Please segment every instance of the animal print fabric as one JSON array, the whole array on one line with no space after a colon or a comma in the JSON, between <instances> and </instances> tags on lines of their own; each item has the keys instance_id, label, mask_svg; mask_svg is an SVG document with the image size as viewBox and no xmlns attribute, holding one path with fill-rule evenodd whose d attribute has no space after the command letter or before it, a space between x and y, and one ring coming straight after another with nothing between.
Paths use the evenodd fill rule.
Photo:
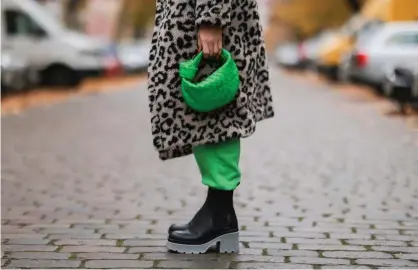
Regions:
<instances>
[{"instance_id":1,"label":"animal print fabric","mask_svg":"<svg viewBox=\"0 0 418 270\"><path fill-rule=\"evenodd\" d=\"M184 156L192 153L192 147L203 144L216 143L232 139L243 138L250 136L255 132L257 122L274 116L264 44L256 0L157 0L155 23L149 60L148 77L149 103L153 139L153 143L159 154L160 159L165 160ZM235 101L220 110L208 113L199 113L187 107L182 97L180 89L179 63L193 57L197 51L197 30L201 24L217 25L223 27L223 47L230 51L240 71L240 88ZM207 63L201 71L208 74L212 68Z\"/></svg>"}]
</instances>

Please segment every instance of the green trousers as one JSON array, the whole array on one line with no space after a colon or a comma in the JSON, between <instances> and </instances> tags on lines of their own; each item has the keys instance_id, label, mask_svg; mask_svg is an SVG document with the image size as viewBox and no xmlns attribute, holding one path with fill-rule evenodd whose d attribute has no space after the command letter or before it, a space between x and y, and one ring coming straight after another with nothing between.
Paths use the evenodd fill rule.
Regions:
<instances>
[{"instance_id":1,"label":"green trousers","mask_svg":"<svg viewBox=\"0 0 418 270\"><path fill-rule=\"evenodd\" d=\"M237 139L215 144L201 145L193 148L195 158L202 176L202 180L203 184L212 188L220 190L234 190L239 185L241 177L241 172L239 167L240 151L240 140Z\"/></svg>"}]
</instances>

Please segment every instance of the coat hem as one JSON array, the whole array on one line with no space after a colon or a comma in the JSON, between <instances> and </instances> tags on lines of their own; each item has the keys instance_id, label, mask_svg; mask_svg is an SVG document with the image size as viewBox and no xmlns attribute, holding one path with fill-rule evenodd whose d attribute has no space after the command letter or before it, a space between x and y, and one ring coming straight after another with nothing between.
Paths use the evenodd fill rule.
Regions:
<instances>
[{"instance_id":1,"label":"coat hem","mask_svg":"<svg viewBox=\"0 0 418 270\"><path fill-rule=\"evenodd\" d=\"M234 139L242 139L247 138L251 136L255 133L256 129L256 124L253 129L246 133L242 134L238 134L238 136L228 136L223 139L215 139L206 141L205 143L197 142L193 144L184 145L180 147L161 150L157 149L160 160L165 161L178 158L185 157L193 153L192 149L196 146L204 144L218 143ZM274 117L274 113L273 111L258 119L256 119L256 123L269 119Z\"/></svg>"}]
</instances>

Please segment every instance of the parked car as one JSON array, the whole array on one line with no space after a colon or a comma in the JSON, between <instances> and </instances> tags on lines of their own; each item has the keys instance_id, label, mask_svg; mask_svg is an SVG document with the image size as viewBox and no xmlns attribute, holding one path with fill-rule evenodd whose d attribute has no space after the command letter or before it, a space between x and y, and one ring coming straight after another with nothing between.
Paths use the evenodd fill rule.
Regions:
<instances>
[{"instance_id":1,"label":"parked car","mask_svg":"<svg viewBox=\"0 0 418 270\"><path fill-rule=\"evenodd\" d=\"M327 43L331 41L333 36L335 32L335 30L328 30L322 32L315 36L307 40L302 43L302 48L305 62L306 62L305 66L309 69L316 71L319 57L319 52L321 47L326 45Z\"/></svg>"},{"instance_id":2,"label":"parked car","mask_svg":"<svg viewBox=\"0 0 418 270\"><path fill-rule=\"evenodd\" d=\"M2 19L1 28L3 40L2 41L2 49L6 49L18 55L22 55L27 60L29 65L37 69L41 75L42 82L52 85L77 85L84 77L99 75L106 69L108 48L108 44L102 41L88 36L82 33L72 31L63 26L59 20L51 14L41 5L35 1L31 0L1 0Z\"/></svg>"},{"instance_id":3,"label":"parked car","mask_svg":"<svg viewBox=\"0 0 418 270\"><path fill-rule=\"evenodd\" d=\"M126 73L130 74L131 73L138 73L146 71L148 66L148 63L150 47L149 42L145 40L137 40L133 41L125 41L120 43L118 47L118 57L121 64Z\"/></svg>"},{"instance_id":4,"label":"parked car","mask_svg":"<svg viewBox=\"0 0 418 270\"><path fill-rule=\"evenodd\" d=\"M360 39L353 51L346 61L346 68L347 76L355 80L367 83L376 87L376 89L380 89L388 73L396 67L406 66L410 63L418 63L418 22L405 22L401 23L388 23L374 29L376 30L368 33L367 37Z\"/></svg>"},{"instance_id":5,"label":"parked car","mask_svg":"<svg viewBox=\"0 0 418 270\"><path fill-rule=\"evenodd\" d=\"M296 43L286 43L278 46L275 53L275 56L277 64L283 67L293 69L302 67L303 61L303 57L301 51L301 45Z\"/></svg>"},{"instance_id":6,"label":"parked car","mask_svg":"<svg viewBox=\"0 0 418 270\"><path fill-rule=\"evenodd\" d=\"M338 79L339 69L342 65L341 62L345 57L346 54L350 52L357 41L356 35L369 25L378 22L387 22L385 23L408 21L416 21L418 17L418 0L367 0L359 13L353 16L340 30L335 36L334 40L321 48L319 63L320 70L331 79L334 80Z\"/></svg>"},{"instance_id":7,"label":"parked car","mask_svg":"<svg viewBox=\"0 0 418 270\"><path fill-rule=\"evenodd\" d=\"M391 99L396 102L399 106L399 111L404 114L406 111L405 109L407 104L412 103L418 103L418 63L416 62L409 67L398 67L389 72L386 77L384 81L384 94Z\"/></svg>"},{"instance_id":8,"label":"parked car","mask_svg":"<svg viewBox=\"0 0 418 270\"><path fill-rule=\"evenodd\" d=\"M338 69L340 59L342 54L347 51L350 51L354 38L356 32L360 30L366 22L366 21L362 16L358 15L354 15L341 27L330 35L328 42L320 46L318 54L316 61L316 65L319 71L330 79L335 80L337 79Z\"/></svg>"},{"instance_id":9,"label":"parked car","mask_svg":"<svg viewBox=\"0 0 418 270\"><path fill-rule=\"evenodd\" d=\"M341 82L348 82L352 80L351 73L350 75L352 66L356 63L354 60L355 49L362 46L367 46L367 42L369 42L370 38L386 24L380 21L370 21L363 26L360 30L353 34L353 38L356 40L351 50L349 50L345 53L343 53L340 62L337 72L337 80Z\"/></svg>"},{"instance_id":10,"label":"parked car","mask_svg":"<svg viewBox=\"0 0 418 270\"><path fill-rule=\"evenodd\" d=\"M35 70L34 70L29 66L27 61L21 57L12 53L3 50L1 54L1 88L2 94L13 91L19 91L24 90L36 84L38 77Z\"/></svg>"}]
</instances>

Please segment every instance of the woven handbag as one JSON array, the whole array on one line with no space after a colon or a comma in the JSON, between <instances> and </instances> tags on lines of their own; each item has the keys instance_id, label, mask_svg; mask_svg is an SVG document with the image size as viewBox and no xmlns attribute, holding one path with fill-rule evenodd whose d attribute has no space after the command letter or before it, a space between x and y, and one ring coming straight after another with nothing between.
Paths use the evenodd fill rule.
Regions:
<instances>
[{"instance_id":1,"label":"woven handbag","mask_svg":"<svg viewBox=\"0 0 418 270\"><path fill-rule=\"evenodd\" d=\"M193 59L180 63L179 73L181 78L181 90L185 103L194 110L200 112L208 112L216 110L226 105L234 100L239 88L240 82L239 75L239 71L236 64L232 58L231 54L226 50L222 49L220 60L222 65L206 78L204 80L197 82L193 82L196 76L199 68L199 65L203 58L203 51L196 55Z\"/></svg>"}]
</instances>

